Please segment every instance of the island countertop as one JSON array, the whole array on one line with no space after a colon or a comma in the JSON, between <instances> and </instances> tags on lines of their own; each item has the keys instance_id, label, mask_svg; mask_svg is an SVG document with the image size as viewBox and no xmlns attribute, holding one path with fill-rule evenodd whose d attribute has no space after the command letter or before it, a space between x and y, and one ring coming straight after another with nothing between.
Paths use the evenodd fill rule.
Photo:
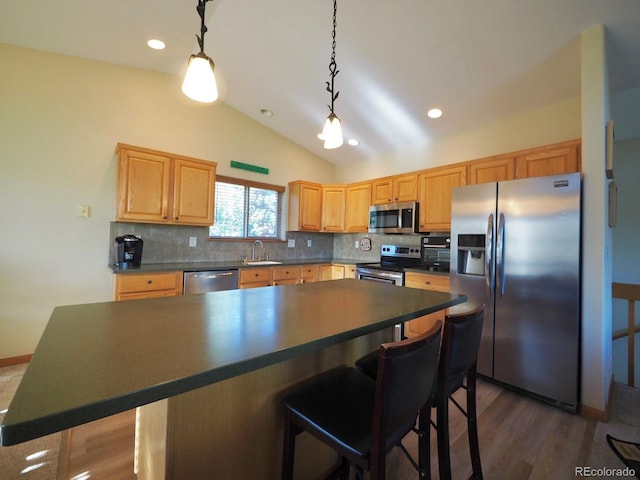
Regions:
<instances>
[{"instance_id":1,"label":"island countertop","mask_svg":"<svg viewBox=\"0 0 640 480\"><path fill-rule=\"evenodd\" d=\"M205 386L370 333L464 302L466 297L461 295L397 287L385 284L347 279L327 282L243 290L235 290L188 296L56 307L0 427L0 446L16 444Z\"/></svg>"}]
</instances>

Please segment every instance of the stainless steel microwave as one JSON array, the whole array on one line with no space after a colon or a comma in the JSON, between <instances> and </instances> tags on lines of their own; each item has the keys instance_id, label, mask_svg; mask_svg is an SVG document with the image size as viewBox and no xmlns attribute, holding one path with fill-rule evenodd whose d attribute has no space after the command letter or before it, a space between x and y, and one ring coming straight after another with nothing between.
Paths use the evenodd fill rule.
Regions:
<instances>
[{"instance_id":1,"label":"stainless steel microwave","mask_svg":"<svg viewBox=\"0 0 640 480\"><path fill-rule=\"evenodd\" d=\"M369 222L368 233L374 233L407 234L417 233L418 229L418 202L404 202L402 203L394 203L371 206L369 210Z\"/></svg>"}]
</instances>

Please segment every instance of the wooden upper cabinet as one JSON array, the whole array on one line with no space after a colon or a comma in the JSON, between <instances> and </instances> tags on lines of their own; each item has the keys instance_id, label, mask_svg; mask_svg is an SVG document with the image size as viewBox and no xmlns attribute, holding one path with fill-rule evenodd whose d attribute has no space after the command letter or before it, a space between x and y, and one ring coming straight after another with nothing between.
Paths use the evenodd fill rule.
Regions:
<instances>
[{"instance_id":1,"label":"wooden upper cabinet","mask_svg":"<svg viewBox=\"0 0 640 480\"><path fill-rule=\"evenodd\" d=\"M346 186L346 199L345 232L367 232L369 220L369 209L371 202L371 183L360 183Z\"/></svg>"},{"instance_id":2,"label":"wooden upper cabinet","mask_svg":"<svg viewBox=\"0 0 640 480\"><path fill-rule=\"evenodd\" d=\"M581 170L580 141L574 141L533 149L530 151L521 153L516 156L516 178L527 178L578 172Z\"/></svg>"},{"instance_id":3,"label":"wooden upper cabinet","mask_svg":"<svg viewBox=\"0 0 640 480\"><path fill-rule=\"evenodd\" d=\"M292 231L321 231L322 203L322 185L303 181L289 182L289 196L288 229Z\"/></svg>"},{"instance_id":4,"label":"wooden upper cabinet","mask_svg":"<svg viewBox=\"0 0 640 480\"><path fill-rule=\"evenodd\" d=\"M401 175L393 177L393 202L405 202L417 200L417 174L408 174L406 175Z\"/></svg>"},{"instance_id":5,"label":"wooden upper cabinet","mask_svg":"<svg viewBox=\"0 0 640 480\"><path fill-rule=\"evenodd\" d=\"M429 169L418 175L419 228L420 232L443 231L449 231L451 227L451 210L452 188L468 184L466 180L467 165Z\"/></svg>"},{"instance_id":6,"label":"wooden upper cabinet","mask_svg":"<svg viewBox=\"0 0 640 480\"><path fill-rule=\"evenodd\" d=\"M118 144L117 150L119 159L118 170L116 220L147 223L197 225L208 226L213 224L216 163L204 161L130 145Z\"/></svg>"},{"instance_id":7,"label":"wooden upper cabinet","mask_svg":"<svg viewBox=\"0 0 640 480\"><path fill-rule=\"evenodd\" d=\"M343 232L345 229L345 201L346 187L343 185L322 185L322 214L321 219L323 232Z\"/></svg>"},{"instance_id":8,"label":"wooden upper cabinet","mask_svg":"<svg viewBox=\"0 0 640 480\"><path fill-rule=\"evenodd\" d=\"M118 151L119 160L118 167L117 198L117 207L116 220L162 223L166 223L169 219L169 213L168 208L170 191L171 157L158 153L118 144Z\"/></svg>"},{"instance_id":9,"label":"wooden upper cabinet","mask_svg":"<svg viewBox=\"0 0 640 480\"><path fill-rule=\"evenodd\" d=\"M415 201L417 198L417 174L406 174L383 178L375 180L371 183L372 189L371 203L374 205L399 202Z\"/></svg>"},{"instance_id":10,"label":"wooden upper cabinet","mask_svg":"<svg viewBox=\"0 0 640 480\"><path fill-rule=\"evenodd\" d=\"M480 160L469 163L469 184L475 184L513 180L515 177L515 158L512 156L505 156L501 157L494 157Z\"/></svg>"},{"instance_id":11,"label":"wooden upper cabinet","mask_svg":"<svg viewBox=\"0 0 640 480\"><path fill-rule=\"evenodd\" d=\"M175 159L174 164L174 184L173 221L176 223L192 225L212 225L214 218L215 167L208 163L200 161L181 159Z\"/></svg>"}]
</instances>

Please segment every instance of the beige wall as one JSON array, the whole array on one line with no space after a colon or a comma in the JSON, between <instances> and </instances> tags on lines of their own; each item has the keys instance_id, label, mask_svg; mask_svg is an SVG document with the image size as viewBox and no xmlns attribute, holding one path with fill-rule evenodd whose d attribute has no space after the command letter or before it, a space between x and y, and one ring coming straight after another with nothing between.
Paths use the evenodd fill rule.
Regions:
<instances>
[{"instance_id":1,"label":"beige wall","mask_svg":"<svg viewBox=\"0 0 640 480\"><path fill-rule=\"evenodd\" d=\"M581 107L580 98L575 98L479 127L461 134L451 136L436 142L428 143L397 151L387 155L356 163L338 166L337 173L339 181L350 182L443 165L471 160L493 155L574 139L581 138Z\"/></svg>"},{"instance_id":2,"label":"beige wall","mask_svg":"<svg viewBox=\"0 0 640 480\"><path fill-rule=\"evenodd\" d=\"M335 169L333 165L310 153L222 103L211 106L196 104L182 95L179 78L152 72L45 53L0 44L2 71L0 78L0 197L3 207L0 211L0 359L32 353L54 306L112 300L113 276L108 268L109 222L114 220L116 159L114 150L118 141L197 157L218 162L219 173L283 185L298 178L311 178L328 183L335 182ZM269 176L231 169L228 162L233 160L269 167ZM87 219L76 217L77 205L90 205L92 215Z\"/></svg>"}]
</instances>

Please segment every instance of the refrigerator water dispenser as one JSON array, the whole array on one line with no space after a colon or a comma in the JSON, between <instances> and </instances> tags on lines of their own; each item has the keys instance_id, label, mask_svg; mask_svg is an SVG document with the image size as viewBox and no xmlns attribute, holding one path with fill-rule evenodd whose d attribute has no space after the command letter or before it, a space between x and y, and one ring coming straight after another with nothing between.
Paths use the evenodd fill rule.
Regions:
<instances>
[{"instance_id":1,"label":"refrigerator water dispenser","mask_svg":"<svg viewBox=\"0 0 640 480\"><path fill-rule=\"evenodd\" d=\"M462 234L458 236L458 256L457 273L460 274L481 276L485 275L485 234Z\"/></svg>"}]
</instances>

